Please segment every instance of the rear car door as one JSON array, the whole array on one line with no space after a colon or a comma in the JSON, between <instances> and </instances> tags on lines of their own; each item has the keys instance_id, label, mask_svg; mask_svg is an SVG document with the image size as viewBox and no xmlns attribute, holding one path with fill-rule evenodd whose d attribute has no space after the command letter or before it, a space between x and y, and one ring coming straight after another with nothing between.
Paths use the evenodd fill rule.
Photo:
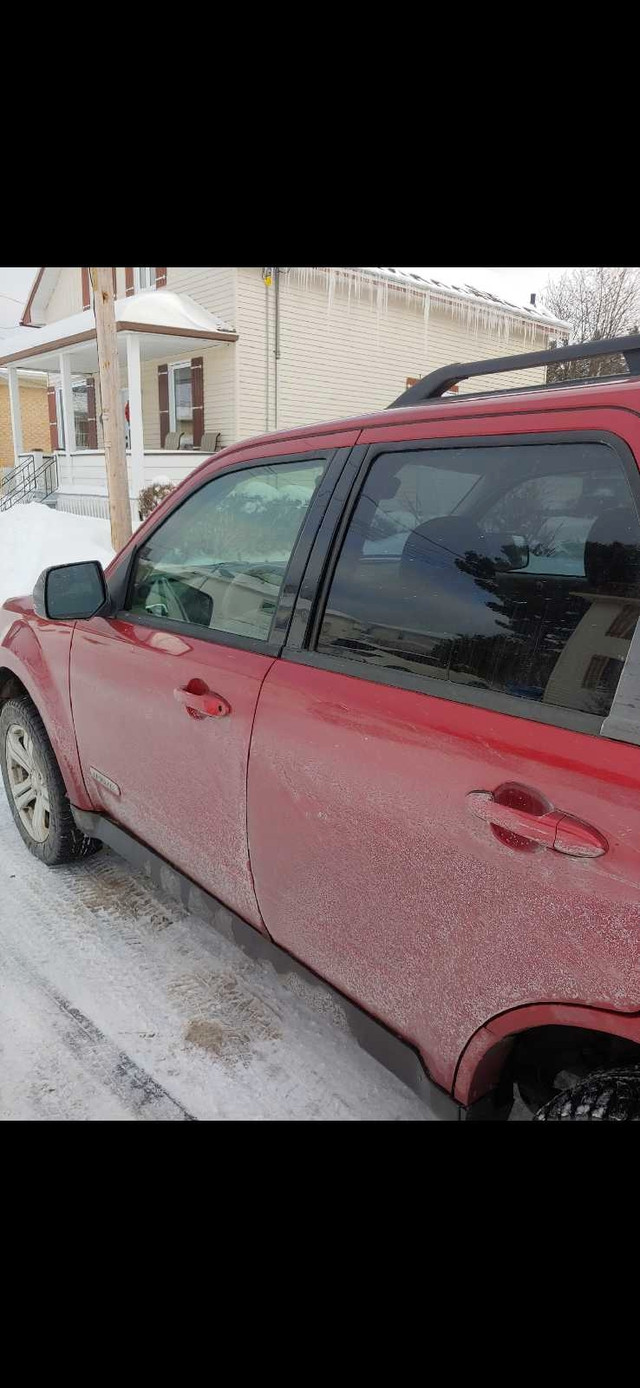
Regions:
<instances>
[{"instance_id":1,"label":"rear car door","mask_svg":"<svg viewBox=\"0 0 640 1388\"><path fill-rule=\"evenodd\" d=\"M332 534L331 549L315 606L303 591L285 651L264 680L254 728L249 773L249 838L256 891L266 926L277 941L418 1047L434 1080L451 1089L458 1060L475 1031L498 1013L538 1002L582 1003L614 1011L640 1010L640 723L621 702L625 668L640 609L640 523L638 519L640 430L633 412L575 409L406 424L395 421L361 435L368 449L342 521L327 512L308 571L318 579Z\"/></svg>"},{"instance_id":2,"label":"rear car door","mask_svg":"<svg viewBox=\"0 0 640 1388\"><path fill-rule=\"evenodd\" d=\"M251 880L246 835L246 772L250 736L260 685L284 639L298 577L317 524L349 451L321 446L278 456L275 448L212 468L145 536L132 561L123 608L115 619L97 618L75 626L71 654L71 687L74 719L82 771L93 804L254 925L262 927Z\"/></svg>"}]
</instances>

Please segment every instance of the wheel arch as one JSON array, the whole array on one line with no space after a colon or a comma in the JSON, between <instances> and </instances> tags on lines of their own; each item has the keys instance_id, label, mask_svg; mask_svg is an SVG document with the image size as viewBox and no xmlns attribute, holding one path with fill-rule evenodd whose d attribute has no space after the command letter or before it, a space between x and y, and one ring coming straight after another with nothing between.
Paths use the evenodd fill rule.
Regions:
<instances>
[{"instance_id":1,"label":"wheel arch","mask_svg":"<svg viewBox=\"0 0 640 1388\"><path fill-rule=\"evenodd\" d=\"M526 1037L532 1040L551 1029L557 1032L559 1050L563 1033L568 1036L577 1030L602 1038L604 1048L605 1038L627 1041L638 1047L640 1057L640 1012L631 1014L617 1013L582 1005L555 1003L523 1005L496 1015L473 1034L461 1055L457 1065L453 1089L454 1097L465 1107L484 1097L497 1087L512 1063L516 1045Z\"/></svg>"},{"instance_id":2,"label":"wheel arch","mask_svg":"<svg viewBox=\"0 0 640 1388\"><path fill-rule=\"evenodd\" d=\"M84 783L80 767L74 729L70 711L60 704L59 696L52 709L48 708L44 699L40 698L27 670L17 660L14 653L3 646L0 650L0 712L8 699L25 697L29 699L43 723L59 767L70 801L82 808L90 808L91 804Z\"/></svg>"}]
</instances>

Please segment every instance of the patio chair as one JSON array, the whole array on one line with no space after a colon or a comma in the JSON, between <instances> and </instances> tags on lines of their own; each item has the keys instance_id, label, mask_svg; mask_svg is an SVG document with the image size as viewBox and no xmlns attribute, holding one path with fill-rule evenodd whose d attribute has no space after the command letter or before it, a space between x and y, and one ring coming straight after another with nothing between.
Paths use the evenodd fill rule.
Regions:
<instances>
[{"instance_id":1,"label":"patio chair","mask_svg":"<svg viewBox=\"0 0 640 1388\"><path fill-rule=\"evenodd\" d=\"M221 432L205 432L202 436L200 443L197 447L199 451L203 451L210 454L216 452L220 446Z\"/></svg>"},{"instance_id":2,"label":"patio chair","mask_svg":"<svg viewBox=\"0 0 640 1388\"><path fill-rule=\"evenodd\" d=\"M173 451L178 451L180 448L180 443L183 436L182 432L175 431L167 433L163 446L163 448Z\"/></svg>"}]
</instances>

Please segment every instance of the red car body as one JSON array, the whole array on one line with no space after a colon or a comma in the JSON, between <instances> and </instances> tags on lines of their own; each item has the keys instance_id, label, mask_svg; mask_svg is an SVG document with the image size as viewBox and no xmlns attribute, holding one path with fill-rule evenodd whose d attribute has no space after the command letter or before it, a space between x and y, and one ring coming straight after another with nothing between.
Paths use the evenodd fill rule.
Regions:
<instances>
[{"instance_id":1,"label":"red car body","mask_svg":"<svg viewBox=\"0 0 640 1388\"><path fill-rule=\"evenodd\" d=\"M61 623L36 616L31 599L14 599L0 609L0 690L23 686L39 710L60 765L70 800L75 809L103 816L140 842L413 1048L434 1085L466 1108L493 1090L517 1035L548 1027L579 1028L640 1043L640 745L528 717L527 709L487 707L377 677L374 669L339 668L313 651L308 620L357 475L377 449L449 441L584 437L618 440L640 466L640 383L617 381L443 400L330 425L265 436L223 451L200 466L144 523L107 571L109 587L118 587L136 551L186 497L224 469L276 459L327 457L335 468L333 490L324 498L300 573L293 575L280 647L201 638L173 623L142 624L124 609L112 617ZM524 851L516 833L499 836L482 816L470 811L479 792L490 798L504 784L517 784L539 798L551 825L545 849L576 832L584 851ZM173 693L188 688L226 700L231 717L190 718ZM95 779L91 768L101 770L120 792ZM590 857L589 834L607 850Z\"/></svg>"}]
</instances>

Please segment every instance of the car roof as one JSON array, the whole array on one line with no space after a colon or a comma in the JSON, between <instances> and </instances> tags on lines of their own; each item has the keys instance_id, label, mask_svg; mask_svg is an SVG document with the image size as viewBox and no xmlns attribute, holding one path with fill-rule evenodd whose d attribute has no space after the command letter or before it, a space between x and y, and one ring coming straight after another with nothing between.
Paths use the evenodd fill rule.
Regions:
<instances>
[{"instance_id":1,"label":"car roof","mask_svg":"<svg viewBox=\"0 0 640 1388\"><path fill-rule=\"evenodd\" d=\"M551 411L561 409L622 408L640 414L640 381L636 378L615 378L492 391L486 391L442 397L414 406L389 409L257 435L232 445L215 455L216 462L261 445L269 445L271 449L280 442L300 441L300 451L304 450L306 440L313 439L316 445L325 435L329 444L332 434L383 427L396 428L401 425L431 424L440 420L463 419L476 416L515 414L536 411Z\"/></svg>"}]
</instances>

